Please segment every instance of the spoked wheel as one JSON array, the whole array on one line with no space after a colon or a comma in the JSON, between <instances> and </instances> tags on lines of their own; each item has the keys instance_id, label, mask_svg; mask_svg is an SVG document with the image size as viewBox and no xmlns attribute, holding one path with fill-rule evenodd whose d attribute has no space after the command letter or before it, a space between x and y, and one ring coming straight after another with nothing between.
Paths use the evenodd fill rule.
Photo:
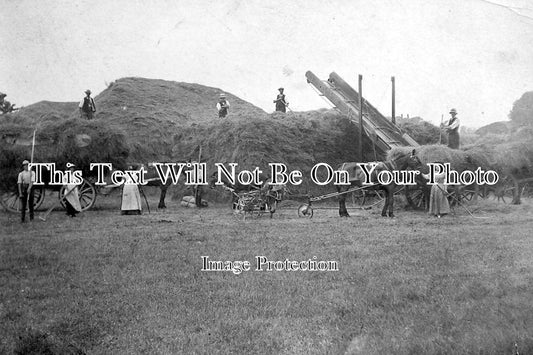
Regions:
<instances>
[{"instance_id":1,"label":"spoked wheel","mask_svg":"<svg viewBox=\"0 0 533 355\"><path fill-rule=\"evenodd\" d=\"M472 189L469 189L465 188L460 190L461 195L461 199L463 199L467 201L471 201L473 200L475 195L476 195L476 191Z\"/></svg>"},{"instance_id":2,"label":"spoked wheel","mask_svg":"<svg viewBox=\"0 0 533 355\"><path fill-rule=\"evenodd\" d=\"M310 205L306 204L302 204L304 205L300 205L298 209L298 216L301 217L312 218L313 216L313 209Z\"/></svg>"},{"instance_id":3,"label":"spoked wheel","mask_svg":"<svg viewBox=\"0 0 533 355\"><path fill-rule=\"evenodd\" d=\"M405 185L405 193L406 199L410 207L416 210L424 210L429 203L426 199L427 194L425 192L425 187L417 185Z\"/></svg>"},{"instance_id":4,"label":"spoked wheel","mask_svg":"<svg viewBox=\"0 0 533 355\"><path fill-rule=\"evenodd\" d=\"M254 208L255 204L255 197L247 195L243 195L239 197L239 198L235 206L234 213L235 217L239 218L243 217L241 218L245 221L247 217L257 217L260 215L260 211L259 211Z\"/></svg>"},{"instance_id":5,"label":"spoked wheel","mask_svg":"<svg viewBox=\"0 0 533 355\"><path fill-rule=\"evenodd\" d=\"M92 184L87 180L83 178L83 183L78 186L78 192L81 209L82 211L86 211L94 206L96 199L96 190L93 184ZM63 198L65 195L65 186L63 186L59 192L59 199L62 206L65 207L65 203Z\"/></svg>"},{"instance_id":6,"label":"spoked wheel","mask_svg":"<svg viewBox=\"0 0 533 355\"><path fill-rule=\"evenodd\" d=\"M21 212L22 204L18 195L18 191L11 191L7 192L2 192L0 199L0 203L7 211L15 213ZM44 186L33 186L34 194L34 200L33 202L34 206L34 210L40 207L44 200L45 196L45 191ZM29 207L26 208L29 209Z\"/></svg>"}]
</instances>

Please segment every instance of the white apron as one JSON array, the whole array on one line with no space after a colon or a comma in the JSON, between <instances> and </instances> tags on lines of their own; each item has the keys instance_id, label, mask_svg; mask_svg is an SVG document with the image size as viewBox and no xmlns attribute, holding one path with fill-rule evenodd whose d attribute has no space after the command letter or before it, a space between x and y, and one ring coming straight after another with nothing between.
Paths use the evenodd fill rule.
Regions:
<instances>
[{"instance_id":1,"label":"white apron","mask_svg":"<svg viewBox=\"0 0 533 355\"><path fill-rule=\"evenodd\" d=\"M78 187L78 185L72 184L66 184L65 187L65 200L67 200L72 206L76 211L81 212L81 206L79 198Z\"/></svg>"},{"instance_id":2,"label":"white apron","mask_svg":"<svg viewBox=\"0 0 533 355\"><path fill-rule=\"evenodd\" d=\"M139 189L137 185L131 184L124 184L123 187L121 211L142 211L141 199Z\"/></svg>"}]
</instances>

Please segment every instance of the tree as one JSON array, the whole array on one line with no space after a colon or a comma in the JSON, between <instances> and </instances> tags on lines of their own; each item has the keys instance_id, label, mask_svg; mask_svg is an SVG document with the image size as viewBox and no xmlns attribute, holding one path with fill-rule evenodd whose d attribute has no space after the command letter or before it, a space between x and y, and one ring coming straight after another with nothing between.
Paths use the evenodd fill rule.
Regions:
<instances>
[{"instance_id":1,"label":"tree","mask_svg":"<svg viewBox=\"0 0 533 355\"><path fill-rule=\"evenodd\" d=\"M533 126L533 90L528 92L524 93L520 99L514 102L513 107L510 113L509 112L509 117L515 127Z\"/></svg>"}]
</instances>

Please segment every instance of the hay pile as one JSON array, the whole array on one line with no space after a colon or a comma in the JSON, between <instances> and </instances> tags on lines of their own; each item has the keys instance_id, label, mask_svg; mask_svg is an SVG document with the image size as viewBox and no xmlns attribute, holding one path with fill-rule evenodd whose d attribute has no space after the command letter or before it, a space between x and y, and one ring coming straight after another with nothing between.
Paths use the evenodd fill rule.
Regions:
<instances>
[{"instance_id":1,"label":"hay pile","mask_svg":"<svg viewBox=\"0 0 533 355\"><path fill-rule=\"evenodd\" d=\"M150 117L159 122L166 121L170 123L182 125L218 119L218 114L216 108L220 93L225 92L230 105L230 117L253 116L265 116L266 114L263 110L235 96L220 89L201 85L155 79L130 77L117 80L111 84L95 98L97 109L97 119L101 118L110 121L119 121L124 124L129 123L123 120L135 118L145 118Z\"/></svg>"},{"instance_id":2,"label":"hay pile","mask_svg":"<svg viewBox=\"0 0 533 355\"><path fill-rule=\"evenodd\" d=\"M249 169L257 166L264 168L271 162L286 164L289 169L297 169L303 172L309 172L313 165L320 162L324 162L334 166L346 161L357 160L357 134L356 127L346 118L340 115L330 118L324 118L319 115L312 119L304 118L296 115L282 120L252 117L246 120L226 120L209 124L198 125L182 129L180 133L175 136L173 155L174 159L194 158L200 145L207 162L212 166L217 162L224 163L237 162L240 167ZM364 151L368 153L367 159L372 159L372 152L371 143L365 140Z\"/></svg>"},{"instance_id":3,"label":"hay pile","mask_svg":"<svg viewBox=\"0 0 533 355\"><path fill-rule=\"evenodd\" d=\"M34 104L20 108L20 110L2 116L1 120L3 124L26 124L33 127L45 121L57 121L66 119L70 117L75 113L78 112L78 103L74 102L61 102L41 101Z\"/></svg>"},{"instance_id":4,"label":"hay pile","mask_svg":"<svg viewBox=\"0 0 533 355\"><path fill-rule=\"evenodd\" d=\"M113 83L95 98L97 108L96 119L91 121L81 120L78 116L77 103L58 104L43 102L26 107L18 116L12 115L7 119L0 121L0 167L13 173L3 174L2 181L8 181L12 184L23 159L29 159L31 151L31 134L37 129L35 162L55 162L61 166L69 160L86 170L90 162L110 162L120 169L133 162L159 162L197 160L198 146L202 146L202 155L210 168L214 168L214 163L238 163L240 169L260 167L266 172L268 163L285 163L290 170L300 170L309 181L308 173L313 165L320 162L328 163L334 167L342 162L358 160L357 128L345 117L331 110L325 110L268 115L260 109L226 92L231 104L230 113L226 119L219 120L215 106L221 90L200 85L139 78L124 78ZM371 142L364 138L364 160L375 160ZM318 187L313 184L308 186L312 189Z\"/></svg>"},{"instance_id":5,"label":"hay pile","mask_svg":"<svg viewBox=\"0 0 533 355\"><path fill-rule=\"evenodd\" d=\"M446 163L450 163L451 168L459 172L466 170L470 170L473 171L480 167L485 170L490 168L491 166L489 159L483 152L477 151L468 151L451 149L443 145L423 145L416 148L416 155L421 161L424 166L423 172L427 174L427 163L439 162ZM394 160L400 155L408 154L413 149L401 147L402 148L394 148L389 151L387 155L387 160Z\"/></svg>"},{"instance_id":6,"label":"hay pile","mask_svg":"<svg viewBox=\"0 0 533 355\"><path fill-rule=\"evenodd\" d=\"M513 176L518 179L533 177L533 133L527 130L510 135L487 135L472 145L465 147L465 151L472 153L481 154L485 155L489 161L492 168L498 172L501 176Z\"/></svg>"},{"instance_id":7,"label":"hay pile","mask_svg":"<svg viewBox=\"0 0 533 355\"><path fill-rule=\"evenodd\" d=\"M439 128L429 122L425 121L419 117L413 117L409 118L397 118L397 123L401 130L405 132L410 136L417 142L422 145L427 145L439 143L439 139L446 141L445 134L441 136Z\"/></svg>"},{"instance_id":8,"label":"hay pile","mask_svg":"<svg viewBox=\"0 0 533 355\"><path fill-rule=\"evenodd\" d=\"M476 130L475 133L480 136L508 134L510 131L511 126L511 122L509 121L501 121L497 122L494 122L490 124L484 126Z\"/></svg>"},{"instance_id":9,"label":"hay pile","mask_svg":"<svg viewBox=\"0 0 533 355\"><path fill-rule=\"evenodd\" d=\"M69 119L58 121L46 121L40 124L36 134L36 142L34 156L34 162L55 162L58 169L64 169L66 162L75 163L79 169L83 170L85 175L89 176L89 166L91 162L109 162L120 169L124 169L130 150L125 132L115 129L111 129L102 122L75 120ZM16 177L19 171L22 160L30 160L33 130L27 126L19 124L6 124L2 126L2 133L0 143L0 168L2 172L0 179L0 187L4 189L11 189L16 182Z\"/></svg>"}]
</instances>

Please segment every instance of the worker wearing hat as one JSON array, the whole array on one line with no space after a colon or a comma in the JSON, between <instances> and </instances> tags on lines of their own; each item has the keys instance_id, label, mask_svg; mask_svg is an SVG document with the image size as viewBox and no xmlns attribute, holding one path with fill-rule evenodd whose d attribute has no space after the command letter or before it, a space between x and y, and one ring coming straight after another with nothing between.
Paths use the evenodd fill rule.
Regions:
<instances>
[{"instance_id":1,"label":"worker wearing hat","mask_svg":"<svg viewBox=\"0 0 533 355\"><path fill-rule=\"evenodd\" d=\"M88 120L94 119L94 115L96 111L96 106L94 100L90 95L91 95L91 89L90 91L89 89L85 91L86 96L80 101L79 106L80 118L84 118Z\"/></svg>"},{"instance_id":2,"label":"worker wearing hat","mask_svg":"<svg viewBox=\"0 0 533 355\"><path fill-rule=\"evenodd\" d=\"M29 161L25 159L22 163L23 170L18 174L18 178L17 182L18 186L19 197L21 201L21 222L24 223L25 219L26 208L29 208L29 215L30 221L33 220L34 214L34 199L33 184L35 181L35 172L29 170Z\"/></svg>"},{"instance_id":3,"label":"worker wearing hat","mask_svg":"<svg viewBox=\"0 0 533 355\"><path fill-rule=\"evenodd\" d=\"M285 113L286 112L286 108L288 105L288 104L285 99L284 90L283 86L278 89L279 90L279 94L277 96L276 100L272 101L276 104L275 109L276 111Z\"/></svg>"},{"instance_id":4,"label":"worker wearing hat","mask_svg":"<svg viewBox=\"0 0 533 355\"><path fill-rule=\"evenodd\" d=\"M216 106L219 114L219 118L225 118L229 111L230 105L229 101L227 99L225 94L221 93L219 96L219 101L218 101Z\"/></svg>"},{"instance_id":5,"label":"worker wearing hat","mask_svg":"<svg viewBox=\"0 0 533 355\"><path fill-rule=\"evenodd\" d=\"M454 149L459 149L459 119L457 116L457 110L454 108L452 108L449 113L450 113L451 117L446 124L441 127L445 129L448 135L448 147Z\"/></svg>"}]
</instances>

